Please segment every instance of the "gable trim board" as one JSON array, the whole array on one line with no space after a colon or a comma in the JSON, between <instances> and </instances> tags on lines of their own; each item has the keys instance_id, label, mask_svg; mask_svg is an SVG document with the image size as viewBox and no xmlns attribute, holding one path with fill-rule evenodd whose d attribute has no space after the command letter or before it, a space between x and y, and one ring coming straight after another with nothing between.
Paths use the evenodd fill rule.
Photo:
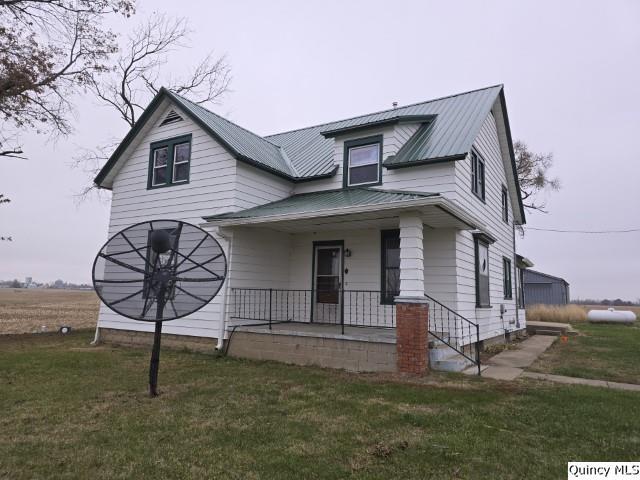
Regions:
<instances>
[{"instance_id":1,"label":"gable trim board","mask_svg":"<svg viewBox=\"0 0 640 480\"><path fill-rule=\"evenodd\" d=\"M329 138L344 133L403 123L423 123L397 153L381 161L386 170L465 159L469 152L486 116L490 114L498 102L501 108L497 111L501 146L504 155L510 156L512 170L508 173L513 203L518 205L519 223L524 224L526 220L522 202L502 85L494 86L344 120L273 135L261 137L162 87L93 181L98 187L110 189L112 185L111 173L130 145L165 99L172 101L199 126L216 140L237 160L295 183L334 177L340 166L333 163L331 152L327 153ZM459 116L466 114L471 125L459 126ZM440 113L415 113L429 108L433 109L442 108ZM449 150L456 153L444 155L432 155ZM307 173L300 174L299 169Z\"/></svg>"}]
</instances>

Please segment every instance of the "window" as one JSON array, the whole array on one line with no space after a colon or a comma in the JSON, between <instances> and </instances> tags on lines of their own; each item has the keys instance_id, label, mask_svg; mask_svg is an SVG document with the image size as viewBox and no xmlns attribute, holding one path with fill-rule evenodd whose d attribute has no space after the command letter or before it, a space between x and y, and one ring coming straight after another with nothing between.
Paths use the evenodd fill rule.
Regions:
<instances>
[{"instance_id":1,"label":"window","mask_svg":"<svg viewBox=\"0 0 640 480\"><path fill-rule=\"evenodd\" d=\"M489 273L489 255L488 244L479 239L476 239L475 247L476 257L476 303L477 307L490 307L490 296Z\"/></svg>"},{"instance_id":2,"label":"window","mask_svg":"<svg viewBox=\"0 0 640 480\"><path fill-rule=\"evenodd\" d=\"M509 300L513 298L512 287L512 279L511 260L503 256L503 281L504 299L509 299Z\"/></svg>"},{"instance_id":3,"label":"window","mask_svg":"<svg viewBox=\"0 0 640 480\"><path fill-rule=\"evenodd\" d=\"M400 241L399 230L387 230L382 231L381 240L381 304L393 304L395 297L399 295L400 291Z\"/></svg>"},{"instance_id":4,"label":"window","mask_svg":"<svg viewBox=\"0 0 640 480\"><path fill-rule=\"evenodd\" d=\"M173 183L185 182L188 181L190 154L190 143L187 142L175 145L174 146L173 179Z\"/></svg>"},{"instance_id":5,"label":"window","mask_svg":"<svg viewBox=\"0 0 640 480\"><path fill-rule=\"evenodd\" d=\"M484 201L485 199L485 163L483 159L473 150L471 153L472 187L472 190L474 194Z\"/></svg>"},{"instance_id":6,"label":"window","mask_svg":"<svg viewBox=\"0 0 640 480\"><path fill-rule=\"evenodd\" d=\"M381 166L382 136L377 136L345 142L344 186L351 186L381 184Z\"/></svg>"},{"instance_id":7,"label":"window","mask_svg":"<svg viewBox=\"0 0 640 480\"><path fill-rule=\"evenodd\" d=\"M161 265L167 265L171 257L172 250L178 250L178 243L176 231L172 229L165 229L166 232L169 233L171 241L171 250L159 256L156 252L152 250L150 243L152 231L148 231L148 239L146 253L145 272L145 276L143 288L143 298L147 298L149 295L151 287L150 277L149 276L152 270L152 267L156 267L156 262ZM178 255L176 252L171 260L174 266L178 263ZM169 294L170 299L175 298L175 284Z\"/></svg>"},{"instance_id":8,"label":"window","mask_svg":"<svg viewBox=\"0 0 640 480\"><path fill-rule=\"evenodd\" d=\"M509 223L508 194L507 188L503 186L502 189L502 217L504 222Z\"/></svg>"},{"instance_id":9,"label":"window","mask_svg":"<svg viewBox=\"0 0 640 480\"><path fill-rule=\"evenodd\" d=\"M190 155L191 135L187 135L151 144L150 168L148 184L148 189L173 185L183 183L188 183L189 179L190 165Z\"/></svg>"},{"instance_id":10,"label":"window","mask_svg":"<svg viewBox=\"0 0 640 480\"><path fill-rule=\"evenodd\" d=\"M165 185L167 182L168 152L168 147L162 147L153 150L153 163L152 182L152 186L156 186Z\"/></svg>"}]
</instances>

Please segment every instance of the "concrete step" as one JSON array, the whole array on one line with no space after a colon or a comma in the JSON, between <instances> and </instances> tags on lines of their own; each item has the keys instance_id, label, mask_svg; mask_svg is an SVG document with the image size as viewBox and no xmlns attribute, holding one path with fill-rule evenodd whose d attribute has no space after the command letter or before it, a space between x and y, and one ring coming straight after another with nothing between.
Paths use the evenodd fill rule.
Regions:
<instances>
[{"instance_id":1,"label":"concrete step","mask_svg":"<svg viewBox=\"0 0 640 480\"><path fill-rule=\"evenodd\" d=\"M527 321L527 334L552 335L556 336L565 335L576 335L577 333L569 323L547 322Z\"/></svg>"},{"instance_id":2,"label":"concrete step","mask_svg":"<svg viewBox=\"0 0 640 480\"><path fill-rule=\"evenodd\" d=\"M440 360L444 360L456 357L460 355L457 351L445 344L441 344L429 348L429 356L432 361Z\"/></svg>"},{"instance_id":3,"label":"concrete step","mask_svg":"<svg viewBox=\"0 0 640 480\"><path fill-rule=\"evenodd\" d=\"M444 360L437 360L433 362L429 362L432 369L438 371L457 372L461 372L473 365L470 361L458 354L457 357Z\"/></svg>"},{"instance_id":4,"label":"concrete step","mask_svg":"<svg viewBox=\"0 0 640 480\"><path fill-rule=\"evenodd\" d=\"M442 342L437 342L435 346L429 348L429 361L432 369L440 371L459 372L464 370L474 364L467 359L455 350Z\"/></svg>"}]
</instances>

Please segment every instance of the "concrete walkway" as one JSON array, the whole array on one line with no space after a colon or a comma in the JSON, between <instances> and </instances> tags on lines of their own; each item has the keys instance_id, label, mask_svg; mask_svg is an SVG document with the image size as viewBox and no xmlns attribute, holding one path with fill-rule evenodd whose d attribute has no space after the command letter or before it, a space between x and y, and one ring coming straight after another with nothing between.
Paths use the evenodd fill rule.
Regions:
<instances>
[{"instance_id":1,"label":"concrete walkway","mask_svg":"<svg viewBox=\"0 0 640 480\"><path fill-rule=\"evenodd\" d=\"M640 392L640 385L599 380L586 379L580 378L556 375L531 372L522 372L523 377L531 378L559 383L578 385L583 385L620 390L635 391Z\"/></svg>"},{"instance_id":2,"label":"concrete walkway","mask_svg":"<svg viewBox=\"0 0 640 480\"><path fill-rule=\"evenodd\" d=\"M503 351L490 359L482 370L482 377L500 380L514 380L520 376L540 380L573 385L582 385L619 390L634 391L640 392L640 385L579 378L526 371L524 369L529 366L545 351L553 344L557 337L544 335L535 335L518 344L517 349ZM464 373L475 374L475 366L465 371Z\"/></svg>"},{"instance_id":3,"label":"concrete walkway","mask_svg":"<svg viewBox=\"0 0 640 480\"><path fill-rule=\"evenodd\" d=\"M522 374L525 368L529 366L545 351L550 347L557 338L556 336L535 335L518 344L518 349L506 350L496 355L489 360L482 372L483 377L501 380L514 380ZM470 369L464 373L472 373Z\"/></svg>"}]
</instances>

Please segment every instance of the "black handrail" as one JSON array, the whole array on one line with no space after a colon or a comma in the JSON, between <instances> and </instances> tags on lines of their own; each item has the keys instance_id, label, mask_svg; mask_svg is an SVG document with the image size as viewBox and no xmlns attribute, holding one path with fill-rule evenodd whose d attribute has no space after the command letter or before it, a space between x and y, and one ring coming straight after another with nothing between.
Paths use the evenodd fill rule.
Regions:
<instances>
[{"instance_id":1,"label":"black handrail","mask_svg":"<svg viewBox=\"0 0 640 480\"><path fill-rule=\"evenodd\" d=\"M374 290L326 290L304 289L246 288L231 287L230 292L230 317L237 320L262 321L268 324L279 322L297 322L330 324L340 326L343 335L345 326L354 327L395 328L395 305L384 301L385 297L382 292Z\"/></svg>"},{"instance_id":2,"label":"black handrail","mask_svg":"<svg viewBox=\"0 0 640 480\"><path fill-rule=\"evenodd\" d=\"M425 294L429 306L428 333L452 349L477 366L477 374L481 375L480 342L479 325L469 320L455 311L430 296Z\"/></svg>"}]
</instances>

